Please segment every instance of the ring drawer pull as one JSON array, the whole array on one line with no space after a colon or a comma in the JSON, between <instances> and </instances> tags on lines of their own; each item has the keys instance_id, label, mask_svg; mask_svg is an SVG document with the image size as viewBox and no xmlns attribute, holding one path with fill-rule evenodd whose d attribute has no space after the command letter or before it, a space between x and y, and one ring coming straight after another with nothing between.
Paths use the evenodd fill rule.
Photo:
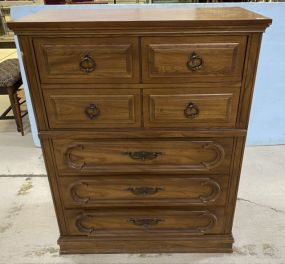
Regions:
<instances>
[{"instance_id":1,"label":"ring drawer pull","mask_svg":"<svg viewBox=\"0 0 285 264\"><path fill-rule=\"evenodd\" d=\"M145 228L148 228L150 226L158 225L159 223L164 221L163 219L157 218L129 218L127 222L137 226L141 226Z\"/></svg>"},{"instance_id":2,"label":"ring drawer pull","mask_svg":"<svg viewBox=\"0 0 285 264\"><path fill-rule=\"evenodd\" d=\"M121 154L127 155L131 158L135 160L144 160L142 161L148 160L152 160L163 154L162 152L156 152L142 151L139 151L135 152L124 152Z\"/></svg>"},{"instance_id":3,"label":"ring drawer pull","mask_svg":"<svg viewBox=\"0 0 285 264\"><path fill-rule=\"evenodd\" d=\"M162 191L165 189L158 187L151 187L144 186L140 187L131 187L127 188L127 191L129 191L135 195L140 196L152 195L155 194L160 191Z\"/></svg>"},{"instance_id":4,"label":"ring drawer pull","mask_svg":"<svg viewBox=\"0 0 285 264\"><path fill-rule=\"evenodd\" d=\"M86 73L89 73L95 70L96 66L96 63L95 62L89 54L84 55L81 59L81 60L79 64L80 70Z\"/></svg>"},{"instance_id":5,"label":"ring drawer pull","mask_svg":"<svg viewBox=\"0 0 285 264\"><path fill-rule=\"evenodd\" d=\"M197 70L201 69L202 65L203 65L203 61L202 57L195 52L193 52L190 56L188 62L187 60L187 65L188 69L190 69L192 71L197 71Z\"/></svg>"},{"instance_id":6,"label":"ring drawer pull","mask_svg":"<svg viewBox=\"0 0 285 264\"><path fill-rule=\"evenodd\" d=\"M89 106L85 108L85 113L87 116L88 117L93 120L97 118L100 114L100 109L95 105L97 104L90 104Z\"/></svg>"},{"instance_id":7,"label":"ring drawer pull","mask_svg":"<svg viewBox=\"0 0 285 264\"><path fill-rule=\"evenodd\" d=\"M194 118L198 116L200 111L197 105L191 102L187 105L187 106L184 111L184 116L187 118Z\"/></svg>"}]
</instances>

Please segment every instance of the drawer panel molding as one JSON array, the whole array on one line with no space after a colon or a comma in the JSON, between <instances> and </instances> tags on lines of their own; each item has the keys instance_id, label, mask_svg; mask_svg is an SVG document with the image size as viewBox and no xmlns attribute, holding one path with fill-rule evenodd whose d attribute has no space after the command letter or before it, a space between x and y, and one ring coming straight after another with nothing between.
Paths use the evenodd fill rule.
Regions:
<instances>
[{"instance_id":1,"label":"drawer panel molding","mask_svg":"<svg viewBox=\"0 0 285 264\"><path fill-rule=\"evenodd\" d=\"M204 187L205 186L211 189L210 193L193 198L188 200L189 203L207 203L216 201L221 193L221 187L217 182L210 178L193 178L190 180L194 182L199 182L200 186ZM74 201L80 204L96 203L96 198L94 199L89 195L90 193L87 189L92 188L92 180L91 184L88 182L80 181L72 185L70 189L71 196ZM164 188L158 187L142 186L137 187L129 187L124 190L133 194L133 195L146 198L147 197L154 195L159 192L164 192L165 190ZM78 192L79 188L84 190L82 192L84 196L81 196ZM91 192L92 195L92 190Z\"/></svg>"},{"instance_id":2,"label":"drawer panel molding","mask_svg":"<svg viewBox=\"0 0 285 264\"><path fill-rule=\"evenodd\" d=\"M123 178L119 176L104 176L84 178L81 180L78 178L64 177L60 179L60 183L61 189L66 191L62 195L63 200L66 208L82 207L111 206L144 206L163 205L175 204L188 205L222 205L225 203L227 187L227 176L222 175L209 177L199 176L201 177L186 176L188 177L168 176L160 177L152 175L139 176L124 176Z\"/></svg>"},{"instance_id":3,"label":"drawer panel molding","mask_svg":"<svg viewBox=\"0 0 285 264\"><path fill-rule=\"evenodd\" d=\"M172 140L174 141L160 140L122 141L121 142L115 141L73 142L62 140L54 140L58 166L61 173L79 173L114 172L141 172L145 171L166 172L176 170L211 172L228 172L231 158L231 152L233 141L230 137L224 139L204 140L195 140L191 139L185 140ZM147 152L152 153L160 153L149 159L143 158L134 158L133 155L137 156Z\"/></svg>"},{"instance_id":4,"label":"drawer panel molding","mask_svg":"<svg viewBox=\"0 0 285 264\"><path fill-rule=\"evenodd\" d=\"M107 210L97 211L81 211L73 210L67 211L68 222L70 231L72 235L98 236L115 235L127 235L134 236L141 235L152 236L158 233L158 232L163 235L175 235L183 232L185 236L189 235L191 236L195 235L214 234L222 230L223 226L223 214L222 210L213 209L213 212L209 210L166 210L150 209L146 211L144 210L139 211L135 210L124 211L116 211L112 212Z\"/></svg>"},{"instance_id":5,"label":"drawer panel molding","mask_svg":"<svg viewBox=\"0 0 285 264\"><path fill-rule=\"evenodd\" d=\"M235 127L239 97L240 88L232 88L192 88L154 89L144 89L144 123L146 127L177 127L210 128Z\"/></svg>"},{"instance_id":6,"label":"drawer panel molding","mask_svg":"<svg viewBox=\"0 0 285 264\"><path fill-rule=\"evenodd\" d=\"M122 128L141 127L141 102L139 89L123 89L118 92L116 90L108 89L52 89L50 90L45 90L44 93L45 104L48 115L49 126L53 129L67 129L74 128L78 129L87 128Z\"/></svg>"},{"instance_id":7,"label":"drawer panel molding","mask_svg":"<svg viewBox=\"0 0 285 264\"><path fill-rule=\"evenodd\" d=\"M38 38L34 40L35 51L40 77L42 83L123 83L137 83L139 80L139 61L138 38L133 37L117 38L91 38L86 37L80 38L73 37L63 38L54 38Z\"/></svg>"},{"instance_id":8,"label":"drawer panel molding","mask_svg":"<svg viewBox=\"0 0 285 264\"><path fill-rule=\"evenodd\" d=\"M159 82L163 83L174 82L209 82L232 81L241 81L247 40L246 36L192 36L190 37L146 37L142 39L143 74L143 79L145 83Z\"/></svg>"}]
</instances>

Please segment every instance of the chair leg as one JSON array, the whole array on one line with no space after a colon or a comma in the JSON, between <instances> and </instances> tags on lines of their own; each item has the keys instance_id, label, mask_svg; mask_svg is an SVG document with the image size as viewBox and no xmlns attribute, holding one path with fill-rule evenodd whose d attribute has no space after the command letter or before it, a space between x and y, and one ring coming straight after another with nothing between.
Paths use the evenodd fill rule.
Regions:
<instances>
[{"instance_id":1,"label":"chair leg","mask_svg":"<svg viewBox=\"0 0 285 264\"><path fill-rule=\"evenodd\" d=\"M16 108L17 114L18 123L19 125L17 129L19 133L20 131L21 133L21 135L24 136L24 131L22 119L21 110L18 96L17 95L17 91L14 95Z\"/></svg>"},{"instance_id":2,"label":"chair leg","mask_svg":"<svg viewBox=\"0 0 285 264\"><path fill-rule=\"evenodd\" d=\"M21 112L19 103L17 95L17 88L13 87L7 87L7 91L9 96L12 109L15 119L15 120L17 127L18 132L21 132L22 136L24 136L23 123L22 124Z\"/></svg>"}]
</instances>

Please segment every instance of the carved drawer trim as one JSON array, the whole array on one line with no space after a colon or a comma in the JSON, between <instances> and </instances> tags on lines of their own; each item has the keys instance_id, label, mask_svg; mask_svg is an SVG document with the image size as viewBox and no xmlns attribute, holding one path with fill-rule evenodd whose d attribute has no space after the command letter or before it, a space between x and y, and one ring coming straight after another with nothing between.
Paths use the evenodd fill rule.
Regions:
<instances>
[{"instance_id":1,"label":"carved drawer trim","mask_svg":"<svg viewBox=\"0 0 285 264\"><path fill-rule=\"evenodd\" d=\"M176 210L166 215L160 215L160 212L158 210L156 216L149 216L146 211L145 216L137 215L133 215L129 212L129 216L125 215L121 224L121 229L112 230L112 226L108 231L108 227L104 226L104 221L104 217L108 218L112 217L116 220L116 214L113 215L109 214L104 214L93 212L82 212L77 215L74 221L74 224L78 232L90 236L94 236L102 234L108 232L115 234L129 234L129 232L134 235L143 232L151 233L155 233L159 232L161 235L164 231L169 234L183 231L188 234L195 235L202 235L206 234L212 230L215 226L217 224L218 218L216 215L208 210L201 210L197 211L184 211L185 215L181 215L180 211L178 215ZM187 227L175 226L170 226L163 228L156 228L161 224L168 224L168 218L173 216L180 218L185 218L185 220L192 217L195 219L208 220L207 224L191 228ZM86 220L90 222L92 218L97 217L95 216L102 215L104 216L100 219L103 223L99 222L100 229L95 226L89 226L84 223ZM191 220L189 220L188 225Z\"/></svg>"},{"instance_id":2,"label":"carved drawer trim","mask_svg":"<svg viewBox=\"0 0 285 264\"><path fill-rule=\"evenodd\" d=\"M133 193L134 198L121 198L115 197L103 200L101 199L92 198L87 190L90 186L95 185L99 181L93 180L81 180L77 181L70 185L69 190L70 196L73 202L82 205L94 205L102 203L106 204L109 203L116 204L125 203L133 201L134 202L138 201L142 202L146 200L156 201L161 203L170 202L164 201L170 199L174 202L179 202L191 204L201 204L214 203L220 196L223 190L218 182L213 179L209 177L191 177L181 180L188 180L189 184L197 182L200 182L200 186L207 186L211 188L210 192L205 195L199 195L195 198L186 198L176 197L176 198L172 196L167 199L166 198L156 197L155 194L162 191L167 193L167 188L162 184L170 178L162 178L161 181L163 188L159 187L148 187L152 184L140 184L140 183L129 185L132 186L138 186L136 187L130 187L126 189L121 189L122 193L127 192L132 193L131 190L135 189L139 189L150 190L149 193L145 193L142 195L140 195ZM77 192L83 187L87 196L81 195ZM106 185L106 190L111 185ZM116 184L114 182L113 186Z\"/></svg>"},{"instance_id":3,"label":"carved drawer trim","mask_svg":"<svg viewBox=\"0 0 285 264\"><path fill-rule=\"evenodd\" d=\"M74 143L68 146L65 152L65 159L66 163L69 168L84 172L85 171L92 171L105 166L104 164L87 163L84 159L84 153L86 150L85 144L86 145L94 144L88 142L86 143ZM225 157L225 151L222 145L215 143L212 141L191 141L191 143L197 144L201 144L201 149L211 150L215 153L215 157L211 160L202 161L195 164L182 164L183 166L190 170L203 170L208 171L217 167L224 161ZM143 161L141 164L132 164L127 166L137 168L146 166L150 167L150 165L153 167L157 166L157 164L151 165L153 164L147 164L145 165ZM167 154L161 156L164 158L165 156L165 163L167 163ZM75 151L80 152L81 155L75 155L74 153ZM120 165L116 164L116 166L122 166L126 165L122 162ZM121 153L122 154L126 153L123 150ZM177 164L177 168L181 165L181 164ZM163 165L166 167L169 165L165 164ZM185 141L186 143L189 141Z\"/></svg>"}]
</instances>

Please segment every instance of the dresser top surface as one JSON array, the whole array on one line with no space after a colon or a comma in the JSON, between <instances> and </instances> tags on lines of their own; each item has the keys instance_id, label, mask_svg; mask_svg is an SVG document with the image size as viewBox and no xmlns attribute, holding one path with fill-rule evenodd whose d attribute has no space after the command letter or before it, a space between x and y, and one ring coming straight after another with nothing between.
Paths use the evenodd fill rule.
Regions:
<instances>
[{"instance_id":1,"label":"dresser top surface","mask_svg":"<svg viewBox=\"0 0 285 264\"><path fill-rule=\"evenodd\" d=\"M207 26L211 27L216 26L267 26L271 23L271 19L261 15L239 7L219 7L215 8L120 8L116 9L112 8L84 9L53 9L43 10L28 16L23 17L8 24L11 29L18 29L28 27L41 27L52 28L60 23L60 28L67 28L78 27L86 25L91 26L110 26L115 27L124 25L133 26L189 26L187 27Z\"/></svg>"}]
</instances>

